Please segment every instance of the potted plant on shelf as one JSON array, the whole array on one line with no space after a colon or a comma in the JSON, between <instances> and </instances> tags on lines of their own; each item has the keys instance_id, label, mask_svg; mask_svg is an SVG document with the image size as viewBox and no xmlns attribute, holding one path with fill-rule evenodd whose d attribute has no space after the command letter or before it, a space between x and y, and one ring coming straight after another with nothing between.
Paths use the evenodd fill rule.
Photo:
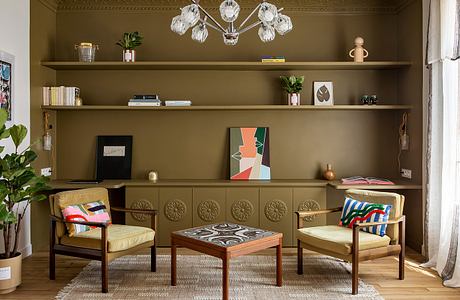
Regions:
<instances>
[{"instance_id":1,"label":"potted plant on shelf","mask_svg":"<svg viewBox=\"0 0 460 300\"><path fill-rule=\"evenodd\" d=\"M304 76L298 76L300 77L292 76L280 76L280 77L282 84L283 89L288 93L288 105L300 105L300 91L302 90L304 81Z\"/></svg>"},{"instance_id":2,"label":"potted plant on shelf","mask_svg":"<svg viewBox=\"0 0 460 300\"><path fill-rule=\"evenodd\" d=\"M116 43L118 45L123 48L123 61L126 62L135 62L136 53L134 49L142 44L142 40L143 38L140 33L136 31L137 32L125 33L123 34L123 38Z\"/></svg>"},{"instance_id":3,"label":"potted plant on shelf","mask_svg":"<svg viewBox=\"0 0 460 300\"><path fill-rule=\"evenodd\" d=\"M37 157L36 153L29 147L23 151L19 151L18 147L22 144L27 134L27 128L22 125L16 125L6 128L5 124L7 117L7 113L4 109L0 109L0 140L11 140L16 150L12 153L3 155L0 159L0 230L2 233L4 248L4 253L0 252L0 294L5 294L14 291L21 281L22 254L18 251L21 228L26 211L32 202L41 201L47 198L41 192L48 189L46 177L36 175L34 170L30 165ZM0 146L0 153L4 151L4 146Z\"/></svg>"}]
</instances>

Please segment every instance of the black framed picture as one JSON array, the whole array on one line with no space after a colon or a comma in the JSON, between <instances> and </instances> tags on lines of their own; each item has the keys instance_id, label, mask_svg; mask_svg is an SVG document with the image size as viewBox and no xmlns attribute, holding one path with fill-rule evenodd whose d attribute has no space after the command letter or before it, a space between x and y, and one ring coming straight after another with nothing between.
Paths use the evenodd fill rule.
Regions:
<instances>
[{"instance_id":1,"label":"black framed picture","mask_svg":"<svg viewBox=\"0 0 460 300\"><path fill-rule=\"evenodd\" d=\"M132 157L132 144L133 136L97 136L96 171L96 180L113 179L131 179Z\"/></svg>"}]
</instances>

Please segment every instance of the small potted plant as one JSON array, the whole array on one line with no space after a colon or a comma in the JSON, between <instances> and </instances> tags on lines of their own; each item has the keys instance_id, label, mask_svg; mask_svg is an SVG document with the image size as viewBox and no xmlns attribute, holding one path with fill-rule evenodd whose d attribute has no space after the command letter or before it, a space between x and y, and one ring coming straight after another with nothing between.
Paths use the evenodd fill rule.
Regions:
<instances>
[{"instance_id":1,"label":"small potted plant","mask_svg":"<svg viewBox=\"0 0 460 300\"><path fill-rule=\"evenodd\" d=\"M19 151L18 147L22 144L27 134L27 128L22 125L14 125L8 128L4 127L7 119L7 113L4 109L0 109L0 140L11 140L16 150L12 153L2 155L0 160L0 230L2 233L4 248L4 252L0 252L0 267L2 277L0 279L0 294L5 294L14 291L21 283L22 254L19 252L18 245L22 227L23 220L27 210L32 202L45 200L46 196L40 192L48 189L46 177L36 175L34 170L30 165L37 157L36 153L29 147L24 150ZM0 146L0 153L4 151L4 146Z\"/></svg>"},{"instance_id":2,"label":"small potted plant","mask_svg":"<svg viewBox=\"0 0 460 300\"><path fill-rule=\"evenodd\" d=\"M118 45L123 48L123 61L126 62L135 62L135 56L136 58L135 48L141 45L142 44L142 40L143 38L140 33L136 31L137 32L125 33L123 34L123 38L116 43Z\"/></svg>"},{"instance_id":3,"label":"small potted plant","mask_svg":"<svg viewBox=\"0 0 460 300\"><path fill-rule=\"evenodd\" d=\"M283 89L288 93L288 105L300 105L300 91L302 90L304 81L304 76L298 76L300 77L292 76L281 76L280 78L281 80Z\"/></svg>"}]
</instances>

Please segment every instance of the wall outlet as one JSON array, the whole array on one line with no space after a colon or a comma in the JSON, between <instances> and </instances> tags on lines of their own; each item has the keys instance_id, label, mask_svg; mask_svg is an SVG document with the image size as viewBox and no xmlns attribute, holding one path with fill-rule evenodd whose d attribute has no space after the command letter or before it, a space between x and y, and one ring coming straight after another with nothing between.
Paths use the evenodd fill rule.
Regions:
<instances>
[{"instance_id":1,"label":"wall outlet","mask_svg":"<svg viewBox=\"0 0 460 300\"><path fill-rule=\"evenodd\" d=\"M405 168L401 169L401 176L404 178L411 179L412 177L412 171L409 169L403 169Z\"/></svg>"},{"instance_id":2,"label":"wall outlet","mask_svg":"<svg viewBox=\"0 0 460 300\"><path fill-rule=\"evenodd\" d=\"M41 171L41 175L44 176L48 177L52 175L52 171L51 167L46 167L48 168L42 168Z\"/></svg>"}]
</instances>

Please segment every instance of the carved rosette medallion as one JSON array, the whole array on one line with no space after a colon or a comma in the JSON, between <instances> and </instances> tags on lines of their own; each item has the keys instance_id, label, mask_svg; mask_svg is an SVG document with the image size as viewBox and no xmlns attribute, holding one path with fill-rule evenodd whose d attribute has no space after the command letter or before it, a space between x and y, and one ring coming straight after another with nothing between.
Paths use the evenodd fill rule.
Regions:
<instances>
[{"instance_id":1,"label":"carved rosette medallion","mask_svg":"<svg viewBox=\"0 0 460 300\"><path fill-rule=\"evenodd\" d=\"M148 200L144 199L140 199L132 203L130 207L133 209L145 209L152 210L153 208L153 206ZM136 213L131 213L132 218L137 221L142 222L146 220L149 216L148 214Z\"/></svg>"},{"instance_id":2,"label":"carved rosette medallion","mask_svg":"<svg viewBox=\"0 0 460 300\"><path fill-rule=\"evenodd\" d=\"M320 209L320 206L318 202L314 200L310 199L304 201L299 204L298 209L300 211L316 211ZM312 222L316 217L318 215L311 215L313 216L308 216L304 217L304 221L308 222Z\"/></svg>"},{"instance_id":3,"label":"carved rosette medallion","mask_svg":"<svg viewBox=\"0 0 460 300\"><path fill-rule=\"evenodd\" d=\"M252 216L254 212L254 208L252 203L247 200L243 199L234 202L231 207L231 213L234 219L241 222L245 222Z\"/></svg>"},{"instance_id":4,"label":"carved rosette medallion","mask_svg":"<svg viewBox=\"0 0 460 300\"><path fill-rule=\"evenodd\" d=\"M183 201L178 199L174 199L167 202L164 209L165 211L165 215L170 221L177 222L181 220L185 215L187 210L186 205Z\"/></svg>"},{"instance_id":5,"label":"carved rosette medallion","mask_svg":"<svg viewBox=\"0 0 460 300\"><path fill-rule=\"evenodd\" d=\"M266 203L264 211L267 218L268 219L273 222L278 222L282 220L282 219L287 213L288 208L285 202L282 201L277 199L275 199Z\"/></svg>"},{"instance_id":6,"label":"carved rosette medallion","mask_svg":"<svg viewBox=\"0 0 460 300\"><path fill-rule=\"evenodd\" d=\"M210 199L200 202L197 208L197 211L198 215L203 221L210 222L216 219L218 216L220 212L220 207L218 203L215 201Z\"/></svg>"}]
</instances>

